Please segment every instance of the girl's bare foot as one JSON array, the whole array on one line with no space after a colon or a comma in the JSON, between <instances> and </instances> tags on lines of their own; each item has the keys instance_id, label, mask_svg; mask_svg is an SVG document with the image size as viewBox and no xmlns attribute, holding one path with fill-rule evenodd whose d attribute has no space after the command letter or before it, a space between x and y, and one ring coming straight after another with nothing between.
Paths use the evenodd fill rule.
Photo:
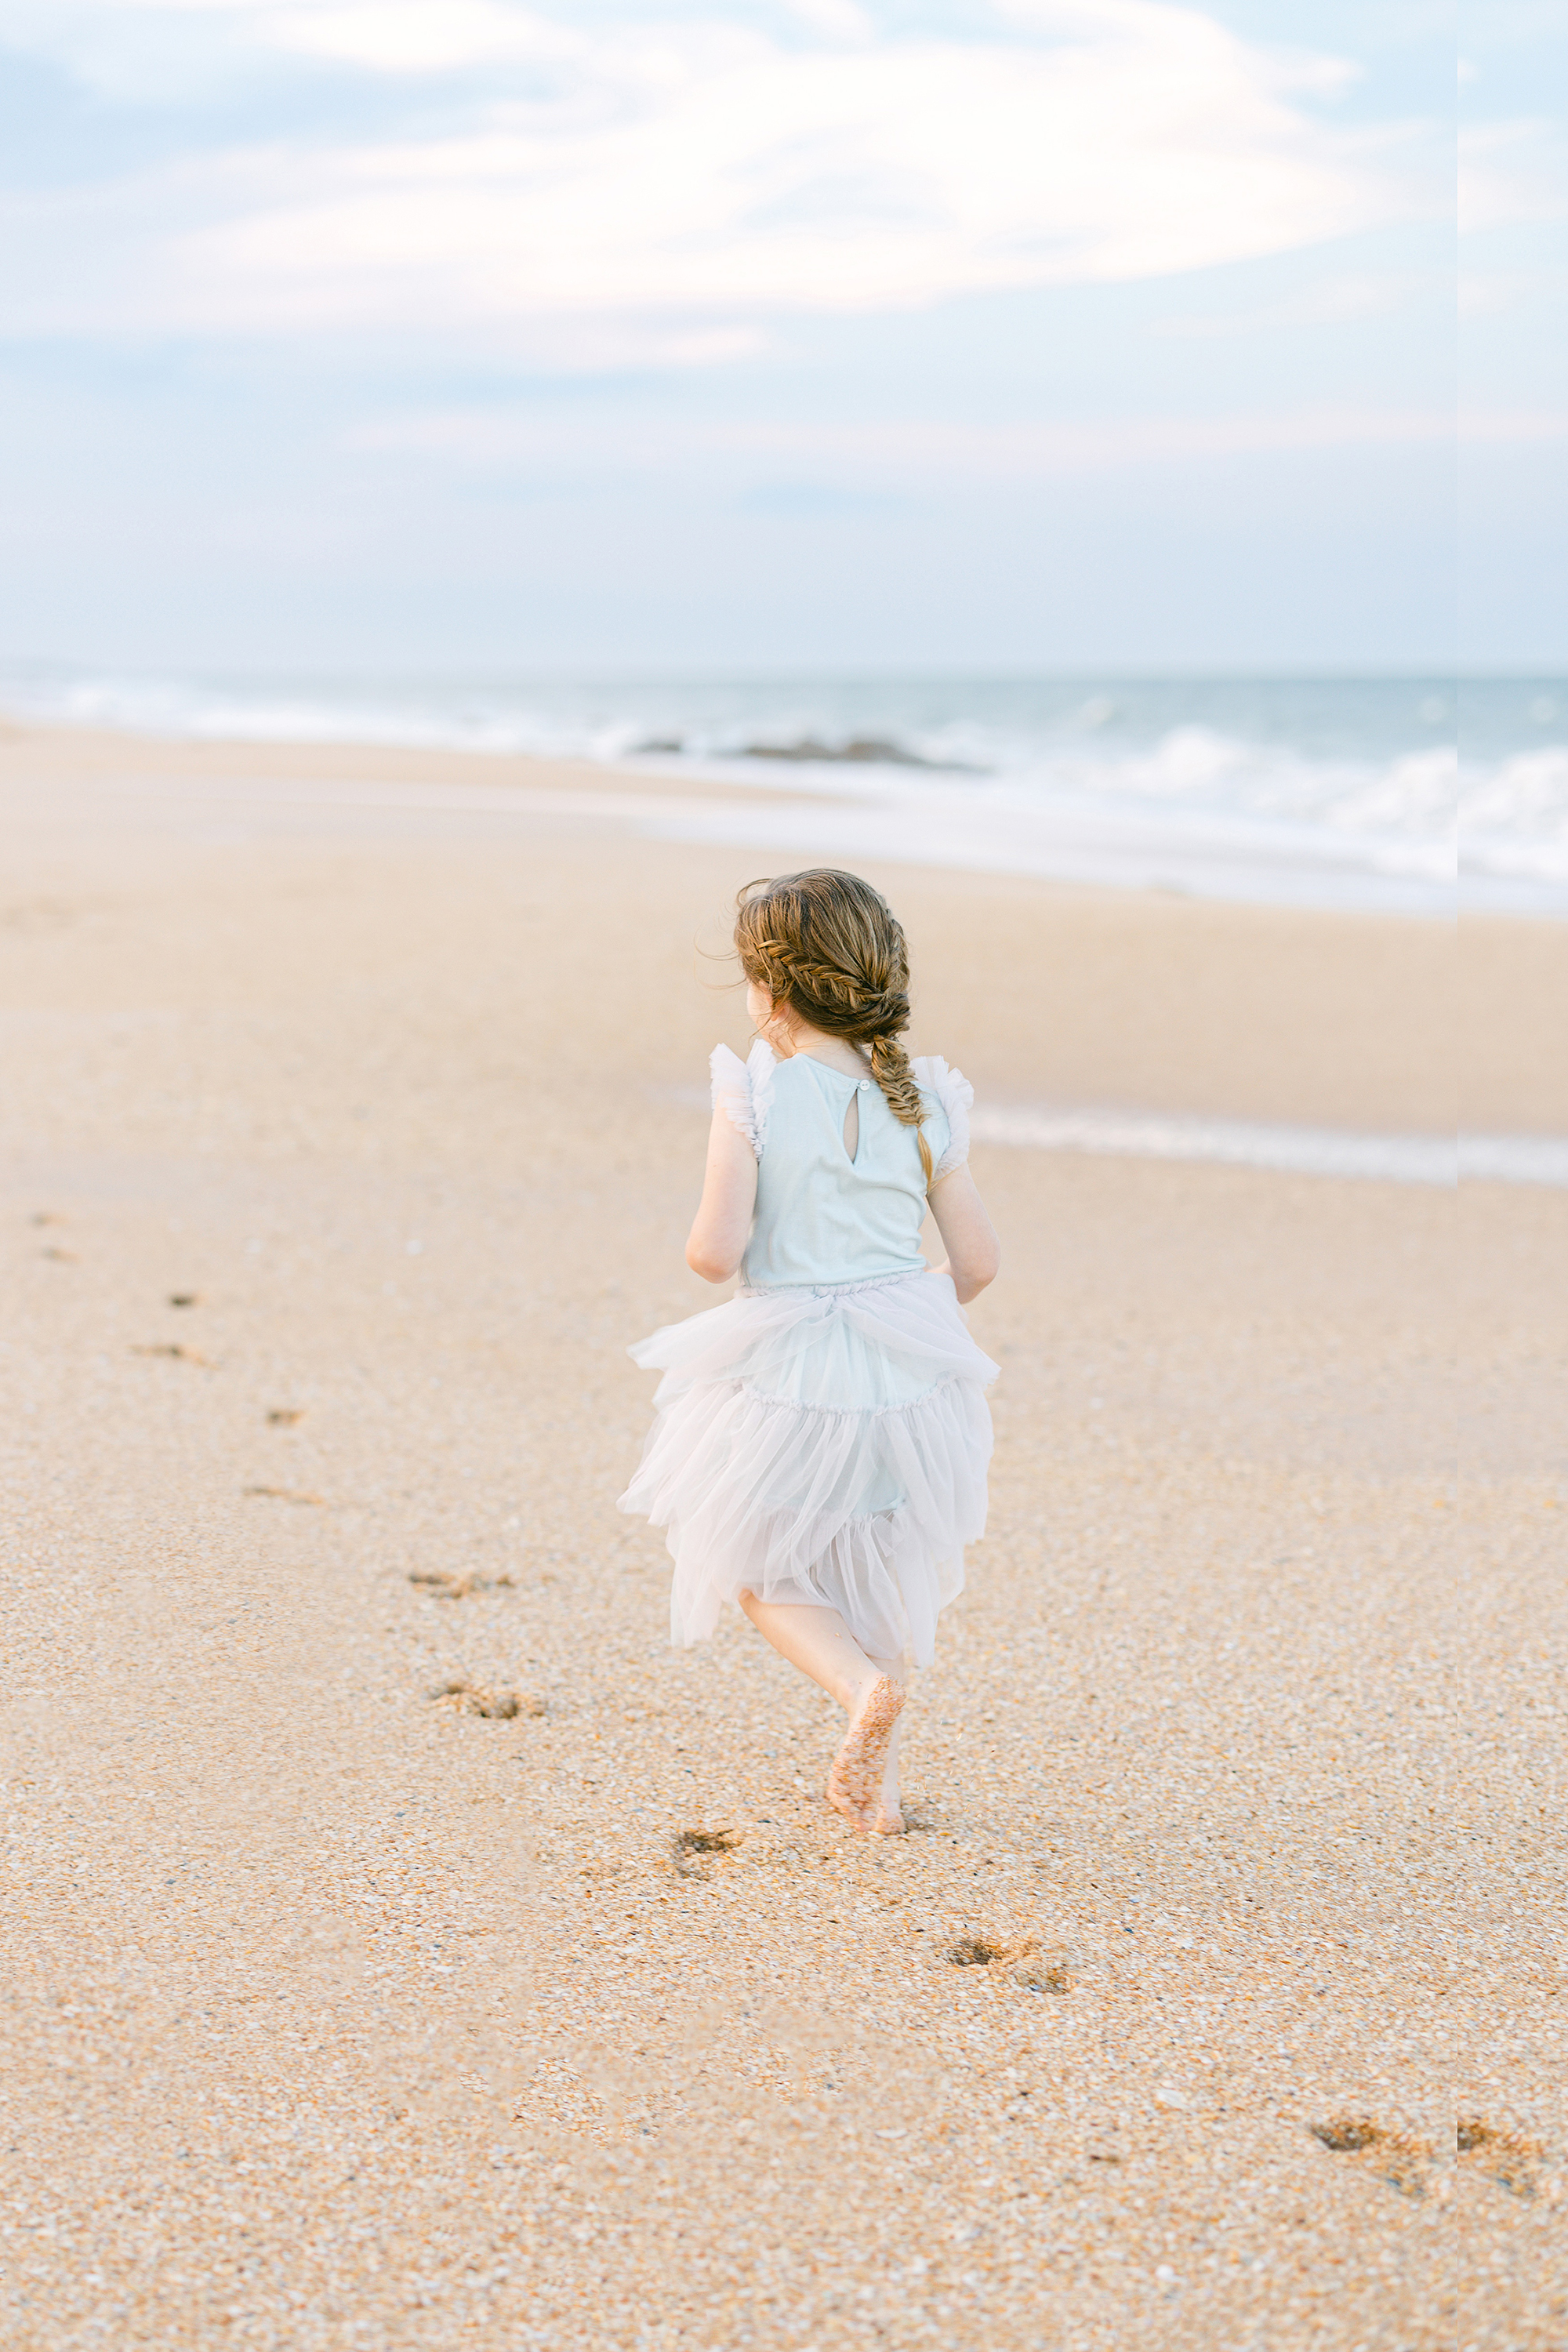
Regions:
<instances>
[{"instance_id":1,"label":"girl's bare foot","mask_svg":"<svg viewBox=\"0 0 1568 2352\"><path fill-rule=\"evenodd\" d=\"M902 1685L891 1676L879 1675L862 1688L826 1784L826 1801L859 1831L890 1832L891 1816L887 1830L882 1827L887 1810L883 1801L883 1783L893 1731L906 1697ZM897 1817L898 1830L903 1829L901 1815Z\"/></svg>"}]
</instances>

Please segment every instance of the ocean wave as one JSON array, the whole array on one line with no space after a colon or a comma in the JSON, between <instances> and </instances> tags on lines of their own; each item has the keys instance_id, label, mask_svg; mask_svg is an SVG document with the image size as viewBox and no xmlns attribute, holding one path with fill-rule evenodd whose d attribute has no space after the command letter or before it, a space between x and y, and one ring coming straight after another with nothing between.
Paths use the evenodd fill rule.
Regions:
<instances>
[{"instance_id":1,"label":"ocean wave","mask_svg":"<svg viewBox=\"0 0 1568 2352\"><path fill-rule=\"evenodd\" d=\"M343 742L584 760L663 774L723 777L741 788L767 782L774 812L781 769L793 793L837 807L796 830L858 856L890 851L931 860L1270 900L1449 910L1457 887L1467 903L1568 913L1568 790L1567 698L1547 684L1400 680L530 680L458 683L329 679L214 679L15 668L0 672L0 701L24 716L215 740ZM1467 741L1462 762L1453 739L1461 704Z\"/></svg>"},{"instance_id":2,"label":"ocean wave","mask_svg":"<svg viewBox=\"0 0 1568 2352\"><path fill-rule=\"evenodd\" d=\"M1487 766L1468 767L1458 817L1464 870L1471 874L1568 885L1568 746L1551 745L1517 754Z\"/></svg>"}]
</instances>

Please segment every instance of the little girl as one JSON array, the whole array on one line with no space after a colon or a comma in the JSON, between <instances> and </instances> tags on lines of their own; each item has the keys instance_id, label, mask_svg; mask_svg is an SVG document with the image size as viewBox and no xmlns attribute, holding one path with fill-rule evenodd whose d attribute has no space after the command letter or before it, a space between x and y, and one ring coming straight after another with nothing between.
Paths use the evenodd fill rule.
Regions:
<instances>
[{"instance_id":1,"label":"little girl","mask_svg":"<svg viewBox=\"0 0 1568 2352\"><path fill-rule=\"evenodd\" d=\"M714 1109L702 1197L686 1249L689 1265L714 1284L742 1276L732 1300L658 1332L629 1351L640 1365L663 1369L654 1426L621 1507L666 1529L673 1559L672 1640L687 1645L711 1635L724 1601L735 1601L777 1650L843 1704L850 1721L826 1785L828 1801L858 1832L901 1833L896 1736L908 1663L931 1664L938 1612L963 1589L963 1546L984 1532L992 1424L983 1391L998 1370L973 1343L959 1309L995 1277L999 1244L966 1165L971 1087L939 1057L910 1062L898 1040L910 1019L905 935L881 897L858 877L825 868L746 887L734 937L757 1038L745 1063L722 1045L711 1055ZM928 1204L948 1255L928 1268L918 1242Z\"/></svg>"}]
</instances>

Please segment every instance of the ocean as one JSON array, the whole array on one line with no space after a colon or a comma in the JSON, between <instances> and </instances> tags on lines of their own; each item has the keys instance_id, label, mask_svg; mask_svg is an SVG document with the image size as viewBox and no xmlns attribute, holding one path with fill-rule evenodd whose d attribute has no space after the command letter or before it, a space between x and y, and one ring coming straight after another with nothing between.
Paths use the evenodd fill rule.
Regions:
<instances>
[{"instance_id":1,"label":"ocean","mask_svg":"<svg viewBox=\"0 0 1568 2352\"><path fill-rule=\"evenodd\" d=\"M366 742L570 757L681 779L696 774L770 788L766 803L717 798L695 819L686 801L680 828L845 858L882 856L1249 901L1431 914L1472 909L1568 916L1568 680L1547 677L785 677L748 679L191 676L0 665L0 706L18 716L197 737Z\"/></svg>"}]
</instances>

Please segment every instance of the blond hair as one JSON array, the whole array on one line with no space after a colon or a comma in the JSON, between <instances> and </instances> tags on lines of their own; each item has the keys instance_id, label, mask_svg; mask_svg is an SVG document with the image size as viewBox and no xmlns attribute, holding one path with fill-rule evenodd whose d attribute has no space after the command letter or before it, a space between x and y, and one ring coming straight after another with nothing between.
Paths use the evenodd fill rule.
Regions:
<instances>
[{"instance_id":1,"label":"blond hair","mask_svg":"<svg viewBox=\"0 0 1568 2352\"><path fill-rule=\"evenodd\" d=\"M734 946L745 977L812 1027L866 1048L874 1077L896 1118L915 1130L926 1184L931 1183L934 1163L921 1125L927 1112L900 1037L910 1019L906 936L882 896L858 877L833 869L812 869L801 874L751 882L739 893Z\"/></svg>"}]
</instances>

